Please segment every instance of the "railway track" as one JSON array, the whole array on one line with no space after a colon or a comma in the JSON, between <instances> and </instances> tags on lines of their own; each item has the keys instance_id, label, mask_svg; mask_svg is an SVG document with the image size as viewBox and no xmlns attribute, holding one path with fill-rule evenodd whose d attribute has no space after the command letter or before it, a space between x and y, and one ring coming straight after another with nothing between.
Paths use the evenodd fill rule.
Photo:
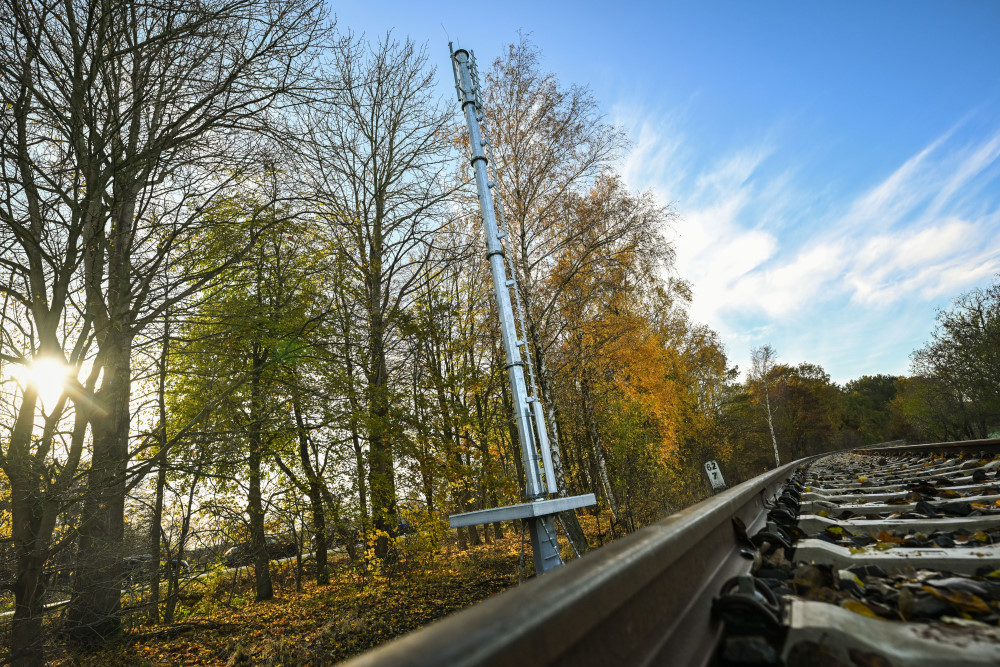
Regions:
<instances>
[{"instance_id":1,"label":"railway track","mask_svg":"<svg viewBox=\"0 0 1000 667\"><path fill-rule=\"evenodd\" d=\"M544 576L356 658L348 665L650 665L784 665L788 667L1000 665L1000 439L876 448L803 459L760 476L643 529Z\"/></svg>"}]
</instances>

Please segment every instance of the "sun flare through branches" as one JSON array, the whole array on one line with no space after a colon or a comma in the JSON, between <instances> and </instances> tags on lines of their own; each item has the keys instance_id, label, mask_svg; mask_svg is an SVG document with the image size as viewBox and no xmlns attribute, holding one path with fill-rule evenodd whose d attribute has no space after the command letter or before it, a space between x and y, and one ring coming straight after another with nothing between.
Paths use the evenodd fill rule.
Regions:
<instances>
[{"instance_id":1,"label":"sun flare through branches","mask_svg":"<svg viewBox=\"0 0 1000 667\"><path fill-rule=\"evenodd\" d=\"M22 389L26 389L31 385L37 392L40 400L47 409L54 406L61 396L65 389L72 372L72 368L59 359L50 357L40 357L23 366L17 366L10 373Z\"/></svg>"}]
</instances>

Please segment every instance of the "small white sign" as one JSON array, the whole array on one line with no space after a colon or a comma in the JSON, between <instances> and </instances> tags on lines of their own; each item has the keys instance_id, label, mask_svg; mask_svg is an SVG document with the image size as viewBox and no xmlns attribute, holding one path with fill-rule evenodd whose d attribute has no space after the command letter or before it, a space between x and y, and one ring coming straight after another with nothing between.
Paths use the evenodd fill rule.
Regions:
<instances>
[{"instance_id":1,"label":"small white sign","mask_svg":"<svg viewBox=\"0 0 1000 667\"><path fill-rule=\"evenodd\" d=\"M704 466L709 478L711 484L714 491L725 489L726 485L721 474L720 468L715 460L710 460L705 463Z\"/></svg>"}]
</instances>

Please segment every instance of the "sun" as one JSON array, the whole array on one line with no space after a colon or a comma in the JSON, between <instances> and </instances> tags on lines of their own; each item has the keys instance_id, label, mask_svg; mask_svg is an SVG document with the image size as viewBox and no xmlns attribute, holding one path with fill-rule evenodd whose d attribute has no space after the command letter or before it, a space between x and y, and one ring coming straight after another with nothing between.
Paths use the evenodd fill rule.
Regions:
<instances>
[{"instance_id":1,"label":"sun","mask_svg":"<svg viewBox=\"0 0 1000 667\"><path fill-rule=\"evenodd\" d=\"M64 391L71 369L59 359L48 357L35 358L30 364L21 368L20 372L16 374L20 384L24 387L29 385L34 386L44 406L53 407Z\"/></svg>"}]
</instances>

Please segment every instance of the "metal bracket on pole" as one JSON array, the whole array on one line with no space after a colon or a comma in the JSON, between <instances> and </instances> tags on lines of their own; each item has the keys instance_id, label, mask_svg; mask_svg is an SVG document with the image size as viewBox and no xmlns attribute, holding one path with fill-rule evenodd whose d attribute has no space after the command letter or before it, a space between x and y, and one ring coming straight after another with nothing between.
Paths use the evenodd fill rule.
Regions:
<instances>
[{"instance_id":1,"label":"metal bracket on pole","mask_svg":"<svg viewBox=\"0 0 1000 667\"><path fill-rule=\"evenodd\" d=\"M576 496L557 498L452 515L449 518L449 526L454 528L520 519L528 524L533 552L536 573L542 573L563 564L555 537L556 533L554 522L556 516L561 512L593 505L597 502L594 493Z\"/></svg>"}]
</instances>

